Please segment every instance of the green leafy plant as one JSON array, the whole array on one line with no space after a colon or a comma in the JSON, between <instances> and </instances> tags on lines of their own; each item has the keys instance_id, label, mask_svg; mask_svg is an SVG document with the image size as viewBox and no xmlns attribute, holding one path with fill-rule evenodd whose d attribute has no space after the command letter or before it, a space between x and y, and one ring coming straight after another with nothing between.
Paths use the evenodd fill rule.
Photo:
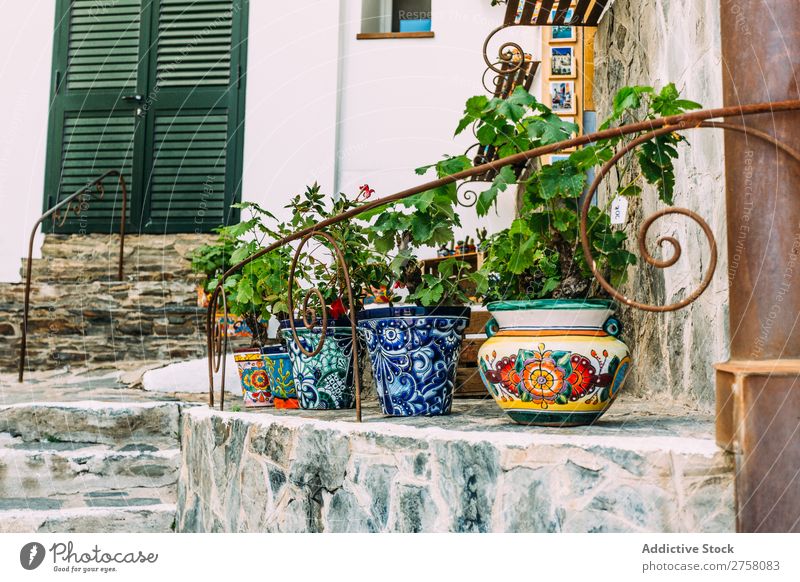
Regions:
<instances>
[{"instance_id":1,"label":"green leafy plant","mask_svg":"<svg viewBox=\"0 0 800 582\"><path fill-rule=\"evenodd\" d=\"M423 273L417 258L421 247L444 245L454 240L454 229L461 226L457 208L456 184L449 184L405 199L390 208L382 207L362 215L366 219L375 218L368 231L369 237L378 252L392 258L389 266L394 283L407 288L409 292L406 301L429 307L441 304L458 305L468 303L468 298L463 286L469 273L467 264L455 258L441 260L431 272ZM472 166L467 156L447 157L434 165L417 168L416 173L422 176L433 169L439 178L457 173Z\"/></svg>"},{"instance_id":2,"label":"green leafy plant","mask_svg":"<svg viewBox=\"0 0 800 582\"><path fill-rule=\"evenodd\" d=\"M269 343L266 324L273 315L279 319L287 317L288 311L287 301L288 287L287 273L289 269L290 249L282 247L247 264L239 271L226 278L223 285L228 313L243 319L253 334L253 344L260 347ZM250 218L237 224L217 229L218 237L214 243L201 246L192 253L192 266L195 271L204 275L204 287L207 293L212 293L217 286L226 270L257 252L266 240L274 240L283 236L288 232L288 226L278 221L274 215L255 203L248 202L235 206L249 212Z\"/></svg>"},{"instance_id":3,"label":"green leafy plant","mask_svg":"<svg viewBox=\"0 0 800 582\"><path fill-rule=\"evenodd\" d=\"M365 223L357 219L336 223L326 228L325 233L333 237L342 253L344 261L348 268L351 288L355 302L354 309L358 312L363 306L365 297L391 282L391 273L383 255L373 246ZM309 251L303 256L307 269L303 274L306 280L316 286L320 291L332 316L339 317L345 314L347 297L346 284L333 247L325 238L317 237L307 244ZM324 220L361 206L365 199L363 193L353 199L342 193L336 199L323 195L318 183L306 188L305 194L294 197L288 207L293 213L289 225L295 231L311 227ZM327 249L326 256L321 256L317 251L321 248Z\"/></svg>"},{"instance_id":4,"label":"green leafy plant","mask_svg":"<svg viewBox=\"0 0 800 582\"><path fill-rule=\"evenodd\" d=\"M578 298L590 295L593 279L580 247L579 234L579 215L581 198L587 185L587 172L612 158L617 148L637 136L607 138L570 154L568 158L546 165L530 165L512 172L508 167L500 172L489 189L479 197L478 215L485 215L495 203L498 192L507 189L513 182L522 194L519 214L510 227L492 236L487 242L485 263L473 277L484 300L560 297ZM492 145L505 155L562 141L574 133L578 127L563 122L521 88L502 106L496 100L468 103L465 118L459 126L460 131L472 121L479 123L478 136L482 145ZM675 181L673 161L679 155L676 146L685 139L677 134L669 134L650 140L625 160L618 176L617 196L635 197L640 194L645 183L654 185L665 203L672 204ZM601 127L608 128L619 124L676 114L701 107L696 103L682 99L674 85L670 84L659 91L642 86L624 88L614 98L612 115ZM628 238L623 230L613 228L607 210L593 205L589 211L588 232L597 268L616 286L625 281L628 266L635 263L635 258L625 247Z\"/></svg>"}]
</instances>

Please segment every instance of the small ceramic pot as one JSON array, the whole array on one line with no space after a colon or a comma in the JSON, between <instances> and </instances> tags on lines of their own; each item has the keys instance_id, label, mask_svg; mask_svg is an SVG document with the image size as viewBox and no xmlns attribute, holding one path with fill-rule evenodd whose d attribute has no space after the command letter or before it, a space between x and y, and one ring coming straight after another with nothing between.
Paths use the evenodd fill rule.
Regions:
<instances>
[{"instance_id":1,"label":"small ceramic pot","mask_svg":"<svg viewBox=\"0 0 800 582\"><path fill-rule=\"evenodd\" d=\"M354 371L352 366L353 352L352 333L349 320L333 320L329 322L322 350L314 356L309 356L303 353L295 341L288 321L281 321L281 334L286 340L293 371L295 387L301 408L310 410L347 409L355 407ZM301 320L296 320L295 325L299 339L306 351L313 352L318 345L321 338L321 326L308 330Z\"/></svg>"},{"instance_id":2,"label":"small ceramic pot","mask_svg":"<svg viewBox=\"0 0 800 582\"><path fill-rule=\"evenodd\" d=\"M273 403L266 363L259 349L253 348L243 348L235 351L234 356L238 371L243 394L245 408L257 408L272 407Z\"/></svg>"},{"instance_id":3,"label":"small ceramic pot","mask_svg":"<svg viewBox=\"0 0 800 582\"><path fill-rule=\"evenodd\" d=\"M458 363L461 350L463 333L469 323L470 307L445 307L427 308L412 306L370 309L359 314L358 328L366 344L372 367L374 381L383 413L390 416L435 416L449 414L452 404Z\"/></svg>"},{"instance_id":4,"label":"small ceramic pot","mask_svg":"<svg viewBox=\"0 0 800 582\"><path fill-rule=\"evenodd\" d=\"M572 301L568 300L498 301L487 306L494 319L487 324L488 339L479 350L479 369L483 382L500 407L515 421L522 424L552 426L571 426L592 424L606 412L622 388L631 364L628 347L619 339L620 323L613 316L613 302L601 300Z\"/></svg>"},{"instance_id":5,"label":"small ceramic pot","mask_svg":"<svg viewBox=\"0 0 800 582\"><path fill-rule=\"evenodd\" d=\"M288 352L283 346L268 346L261 349L270 385L270 389L276 409L299 409L299 402L295 386L292 366Z\"/></svg>"}]
</instances>

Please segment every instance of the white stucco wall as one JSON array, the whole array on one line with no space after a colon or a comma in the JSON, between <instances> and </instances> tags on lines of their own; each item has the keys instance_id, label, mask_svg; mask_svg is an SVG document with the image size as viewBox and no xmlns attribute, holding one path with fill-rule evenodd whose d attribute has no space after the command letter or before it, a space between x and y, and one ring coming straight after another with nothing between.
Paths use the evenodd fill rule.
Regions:
<instances>
[{"instance_id":1,"label":"white stucco wall","mask_svg":"<svg viewBox=\"0 0 800 582\"><path fill-rule=\"evenodd\" d=\"M482 45L488 33L503 22L504 7L491 7L487 0L432 0L433 39L355 40L360 28L360 1L349 0L345 16L343 90L339 183L341 191L354 192L361 184L368 183L381 197L434 178L433 173L421 178L414 173L414 169L440 160L444 154L460 154L477 141L469 130L454 140L453 133L462 114L467 97L486 93L480 81L486 67L482 55ZM499 35L495 39L516 40L537 59L541 51L541 37L537 28L518 28ZM500 197L499 214L492 213L479 223L493 230L505 225L514 212L514 194L510 190ZM473 209L464 209L461 215L466 234L474 235L479 222ZM495 54L501 41L497 40L490 45Z\"/></svg>"},{"instance_id":2,"label":"white stucco wall","mask_svg":"<svg viewBox=\"0 0 800 582\"><path fill-rule=\"evenodd\" d=\"M55 0L27 0L23 2L10 0L0 3L0 48L0 76L1 82L0 100L0 281L20 281L20 258L25 255L31 226L41 213L43 196L46 145Z\"/></svg>"},{"instance_id":3,"label":"white stucco wall","mask_svg":"<svg viewBox=\"0 0 800 582\"><path fill-rule=\"evenodd\" d=\"M307 9L286 9L276 16L274 8L251 2L243 197L279 208L306 185L318 181L328 193L338 189L353 195L364 182L376 190L376 196L385 196L433 178L433 174L420 178L413 169L438 161L445 154L460 154L476 141L468 131L454 141L453 133L468 97L485 92L480 80L485 68L481 49L487 33L502 22L504 7L491 7L487 0L432 0L433 38L358 40L356 35L361 32L362 0L342 0L342 4L320 0L303 4ZM541 51L541 36L535 27L505 31L498 39L518 41L538 59ZM492 229L502 228L513 214L513 195L510 191L501 197L500 209L479 223ZM462 212L465 233L473 236L479 222L472 208ZM305 23L299 29L293 25L301 16ZM495 53L502 40L491 44Z\"/></svg>"},{"instance_id":4,"label":"white stucco wall","mask_svg":"<svg viewBox=\"0 0 800 582\"><path fill-rule=\"evenodd\" d=\"M250 11L243 180L243 199L262 203L274 211L279 210L308 184L318 181L328 192L332 192L334 184L334 155L336 140L339 28L339 5L331 0L312 0L307 2L280 4L279 9L274 2L250 2Z\"/></svg>"},{"instance_id":5,"label":"white stucco wall","mask_svg":"<svg viewBox=\"0 0 800 582\"><path fill-rule=\"evenodd\" d=\"M485 68L481 50L485 35L503 21L503 7L490 7L488 0L432 0L434 39L356 40L361 28L361 0L309 0L301 4L251 1L243 188L244 199L258 201L277 211L308 184L319 180L326 192L343 191L353 194L362 183L369 183L382 197L431 178L415 176L414 168L437 161L445 154L460 154L475 141L468 132L455 141L452 136L468 96L485 93L480 80ZM19 281L20 258L25 254L29 229L42 210L55 0L29 0L25 2L4 2L0 30L0 76L4 85L0 97L0 237L0 281ZM492 46L494 52L502 40L517 40L538 59L541 43L537 28L521 28L504 32ZM494 213L479 223L492 229L502 227L513 213L513 193L502 195L499 216ZM465 209L462 218L467 234L473 235L479 222L472 209Z\"/></svg>"}]
</instances>

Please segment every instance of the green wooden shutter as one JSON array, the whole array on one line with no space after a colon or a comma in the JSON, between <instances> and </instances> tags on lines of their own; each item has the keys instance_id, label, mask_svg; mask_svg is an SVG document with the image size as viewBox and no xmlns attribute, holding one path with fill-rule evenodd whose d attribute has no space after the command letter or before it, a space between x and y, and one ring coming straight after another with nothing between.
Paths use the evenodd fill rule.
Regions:
<instances>
[{"instance_id":1,"label":"green wooden shutter","mask_svg":"<svg viewBox=\"0 0 800 582\"><path fill-rule=\"evenodd\" d=\"M240 199L243 142L244 78L246 59L247 1L235 0L58 0L55 39L51 112L46 180L45 209L51 206L108 169L122 169L129 186L129 232L206 232L222 224L239 219L229 206ZM114 182L109 180L104 201L94 201L56 230L63 232L108 232L116 229L121 198Z\"/></svg>"},{"instance_id":2,"label":"green wooden shutter","mask_svg":"<svg viewBox=\"0 0 800 582\"><path fill-rule=\"evenodd\" d=\"M233 1L213 1L161 0L160 16L158 26L157 72L160 87L227 86L231 75L231 54L234 8Z\"/></svg>"},{"instance_id":3,"label":"green wooden shutter","mask_svg":"<svg viewBox=\"0 0 800 582\"><path fill-rule=\"evenodd\" d=\"M144 77L139 60L143 23L148 13L148 2L140 0L107 0L101 3L91 0L58 1L54 46L52 100L46 177L45 209L62 200L99 175L111 169L122 170L131 192L135 191L138 182L135 161L142 121L134 115L133 105L121 98L134 93ZM105 183L105 194L102 200L92 200L80 207L80 211L69 215L67 221L54 229L63 232L106 232L117 230L121 205L121 190L114 179ZM127 218L132 216L133 199L128 208Z\"/></svg>"},{"instance_id":4,"label":"green wooden shutter","mask_svg":"<svg viewBox=\"0 0 800 582\"><path fill-rule=\"evenodd\" d=\"M156 118L155 139L155 155L151 191L151 217L154 222L168 225L170 217L190 215L197 227L223 224L225 217L224 191L227 161L228 115L161 115Z\"/></svg>"},{"instance_id":5,"label":"green wooden shutter","mask_svg":"<svg viewBox=\"0 0 800 582\"><path fill-rule=\"evenodd\" d=\"M98 2L94 0L76 0L69 12L68 59L66 90L114 89L135 91L137 83L142 0L116 0L109 2Z\"/></svg>"},{"instance_id":6,"label":"green wooden shutter","mask_svg":"<svg viewBox=\"0 0 800 582\"><path fill-rule=\"evenodd\" d=\"M58 199L62 200L85 185L88 177L96 177L111 168L121 169L127 181L131 182L133 159L134 136L136 129L134 117L127 113L107 115L75 115L67 113L64 123L61 180ZM109 221L117 224L121 206L121 190L116 179L110 179L104 184L105 190L103 198L82 206L79 214L70 219L79 230L90 230L91 226L106 225L110 226ZM130 219L130 206L126 214Z\"/></svg>"},{"instance_id":7,"label":"green wooden shutter","mask_svg":"<svg viewBox=\"0 0 800 582\"><path fill-rule=\"evenodd\" d=\"M246 25L240 0L161 0L154 28L158 30L151 68L151 84L158 96L148 121L152 126L150 173L146 178L147 195L145 205L148 211L144 230L153 232L196 231L204 232L239 217L229 211L231 203L240 199L242 102L243 86L241 78L244 30Z\"/></svg>"}]
</instances>

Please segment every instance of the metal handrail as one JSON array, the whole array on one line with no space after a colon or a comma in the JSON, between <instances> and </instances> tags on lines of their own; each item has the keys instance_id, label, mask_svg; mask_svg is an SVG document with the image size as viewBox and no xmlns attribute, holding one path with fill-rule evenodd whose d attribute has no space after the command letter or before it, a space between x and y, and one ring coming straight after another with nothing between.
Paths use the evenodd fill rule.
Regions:
<instances>
[{"instance_id":1,"label":"metal handrail","mask_svg":"<svg viewBox=\"0 0 800 582\"><path fill-rule=\"evenodd\" d=\"M25 282L23 320L21 334L20 359L18 373L18 381L23 383L27 351L27 333L29 314L32 271L32 260L34 240L40 226L48 218L53 217L54 224L60 219L58 226L63 226L72 208L72 203L79 198L88 196L99 200L103 198L105 193L103 181L110 176L117 176L119 184L122 190L122 203L120 219L120 246L117 275L119 280L123 280L124 245L128 190L124 177L119 170L109 170L93 180L66 198L44 213L33 226L29 240ZM63 214L58 212L65 207Z\"/></svg>"},{"instance_id":2,"label":"metal handrail","mask_svg":"<svg viewBox=\"0 0 800 582\"><path fill-rule=\"evenodd\" d=\"M694 213L686 209L670 208L660 211L646 221L639 235L639 245L646 262L658 268L667 268L675 264L681 253L680 246L673 237L661 237L657 244L668 243L672 245L674 253L671 258L661 261L654 259L644 248L644 235L655 220L666 214L681 214L697 221L709 238L714 258L711 267L700 288L685 300L673 305L663 307L640 304L626 297L608 284L596 268L588 238L588 211L593 195L610 169L624 154L659 135L699 128L713 128L741 132L770 143L800 162L800 153L766 133L734 124L710 121L719 118L731 118L768 113L800 111L800 99L779 102L734 106L698 111L644 121L604 130L525 151L413 187L383 198L372 201L284 237L266 246L254 254L228 269L220 278L211 296L206 314L209 382L209 405L214 407L214 372L219 370L219 359L224 359L224 354L215 354L215 350L223 346L222 335L227 339L227 329L220 330L214 317L225 280L251 262L289 243L319 234L329 227L380 207L387 206L415 195L510 166L522 164L538 157L594 143L601 140L646 132L626 146L622 154L618 154L602 167L590 189L591 194L586 196L581 211L580 236L587 262L600 285L615 298L630 306L650 311L672 311L684 307L699 297L707 286L716 264L716 243L707 224ZM359 375L357 345L353 347L354 373ZM355 328L356 316L351 303L348 310L351 323ZM360 403L357 402L357 420L360 420Z\"/></svg>"}]
</instances>

